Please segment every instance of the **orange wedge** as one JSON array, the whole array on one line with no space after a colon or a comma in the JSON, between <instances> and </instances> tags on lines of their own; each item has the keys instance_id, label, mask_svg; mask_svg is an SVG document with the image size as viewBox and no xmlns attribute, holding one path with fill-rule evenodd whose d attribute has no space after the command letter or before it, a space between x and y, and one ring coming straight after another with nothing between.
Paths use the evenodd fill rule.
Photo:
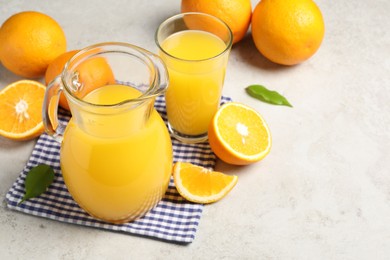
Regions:
<instances>
[{"instance_id":1,"label":"orange wedge","mask_svg":"<svg viewBox=\"0 0 390 260\"><path fill-rule=\"evenodd\" d=\"M174 164L173 172L174 182L179 194L187 200L192 202L206 204L218 201L227 195L237 183L238 177L233 175L229 175L207 169L206 168L189 163L182 162L178 162Z\"/></svg>"},{"instance_id":2,"label":"orange wedge","mask_svg":"<svg viewBox=\"0 0 390 260\"><path fill-rule=\"evenodd\" d=\"M28 80L20 80L5 87L0 93L0 135L15 140L26 140L34 138L44 132L44 128L42 120L42 106L46 87L42 84L36 81Z\"/></svg>"},{"instance_id":3,"label":"orange wedge","mask_svg":"<svg viewBox=\"0 0 390 260\"><path fill-rule=\"evenodd\" d=\"M230 102L230 103L223 104L215 115L209 127L208 135L210 146L214 153L223 161L230 164L239 165L247 165L261 160L270 152L271 146L271 135L268 127L266 123L259 113L252 108L240 103Z\"/></svg>"}]
</instances>

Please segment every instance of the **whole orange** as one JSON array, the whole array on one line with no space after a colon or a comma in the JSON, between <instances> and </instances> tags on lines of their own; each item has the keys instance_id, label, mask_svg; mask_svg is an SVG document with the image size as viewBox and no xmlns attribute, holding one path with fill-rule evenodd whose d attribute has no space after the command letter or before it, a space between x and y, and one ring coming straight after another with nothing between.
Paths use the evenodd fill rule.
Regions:
<instances>
[{"instance_id":1,"label":"whole orange","mask_svg":"<svg viewBox=\"0 0 390 260\"><path fill-rule=\"evenodd\" d=\"M73 50L64 53L60 55L51 62L47 68L46 72L45 73L45 82L47 86L53 79L54 79L61 74L62 71L66 62L70 60L78 51L79 50ZM66 99L64 95L65 94L61 94L59 102L60 106L64 108L65 109L69 110L69 107Z\"/></svg>"},{"instance_id":2,"label":"whole orange","mask_svg":"<svg viewBox=\"0 0 390 260\"><path fill-rule=\"evenodd\" d=\"M28 11L11 15L2 25L0 29L0 60L5 67L12 72L20 76L30 78L37 78L43 76L47 67L57 56L66 51L66 37L60 25L52 18L45 14L33 11Z\"/></svg>"},{"instance_id":3,"label":"whole orange","mask_svg":"<svg viewBox=\"0 0 390 260\"><path fill-rule=\"evenodd\" d=\"M115 78L110 66L105 58L101 57L94 57L79 64L75 69L79 76L79 82L83 85L77 94L77 96L80 98L84 97L88 93L97 88L107 85L115 84ZM69 61L79 50L72 50L64 53L57 57L48 67L45 74L45 81L47 86L54 78L60 75L67 61ZM70 109L66 98L64 94L61 94L59 104L62 108L69 110Z\"/></svg>"},{"instance_id":4,"label":"whole orange","mask_svg":"<svg viewBox=\"0 0 390 260\"><path fill-rule=\"evenodd\" d=\"M94 89L109 85L115 84L115 77L110 65L104 57L97 56L89 59L81 63L76 67L76 71L78 72L79 76L79 81L82 85L82 86L78 94L78 98L82 98Z\"/></svg>"},{"instance_id":5,"label":"whole orange","mask_svg":"<svg viewBox=\"0 0 390 260\"><path fill-rule=\"evenodd\" d=\"M206 0L182 0L181 5L181 12L200 12L209 14L219 18L223 21L229 26L232 31L233 35L233 43L240 41L245 35L249 27L251 18L252 11L251 4L250 0L212 0L214 1Z\"/></svg>"},{"instance_id":6,"label":"whole orange","mask_svg":"<svg viewBox=\"0 0 390 260\"><path fill-rule=\"evenodd\" d=\"M268 59L276 63L284 65L294 65L302 62L308 59L317 51L321 44L325 33L325 27L323 17L319 8L312 0L261 0L254 10L252 17L252 36L257 49Z\"/></svg>"}]
</instances>

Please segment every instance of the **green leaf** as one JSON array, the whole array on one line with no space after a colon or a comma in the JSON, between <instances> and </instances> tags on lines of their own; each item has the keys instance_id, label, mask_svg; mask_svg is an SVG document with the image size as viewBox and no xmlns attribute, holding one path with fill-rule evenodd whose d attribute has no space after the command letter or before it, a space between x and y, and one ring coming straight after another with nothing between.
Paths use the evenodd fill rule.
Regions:
<instances>
[{"instance_id":1,"label":"green leaf","mask_svg":"<svg viewBox=\"0 0 390 260\"><path fill-rule=\"evenodd\" d=\"M45 192L50 185L54 179L55 174L53 169L49 166L45 164L39 164L31 169L27 174L25 181L25 193L23 199L17 204L19 205L27 200L38 196Z\"/></svg>"},{"instance_id":2,"label":"green leaf","mask_svg":"<svg viewBox=\"0 0 390 260\"><path fill-rule=\"evenodd\" d=\"M246 92L251 96L264 102L276 105L283 105L287 106L292 107L292 106L285 97L282 96L282 95L275 91L269 90L265 87L261 85L251 85L246 88Z\"/></svg>"}]
</instances>

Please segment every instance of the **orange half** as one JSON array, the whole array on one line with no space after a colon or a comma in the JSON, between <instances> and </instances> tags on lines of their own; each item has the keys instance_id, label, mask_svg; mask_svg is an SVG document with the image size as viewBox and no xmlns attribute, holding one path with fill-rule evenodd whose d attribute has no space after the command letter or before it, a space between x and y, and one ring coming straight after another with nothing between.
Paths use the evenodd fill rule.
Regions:
<instances>
[{"instance_id":1,"label":"orange half","mask_svg":"<svg viewBox=\"0 0 390 260\"><path fill-rule=\"evenodd\" d=\"M206 204L218 201L227 195L237 183L238 177L233 175L229 175L207 169L206 168L189 163L183 162L178 162L174 164L173 172L174 182L179 194L187 200L192 202Z\"/></svg>"},{"instance_id":2,"label":"orange half","mask_svg":"<svg viewBox=\"0 0 390 260\"><path fill-rule=\"evenodd\" d=\"M46 88L44 85L36 81L30 80L20 80L5 87L0 93L0 135L15 140L28 140L36 137L44 132L44 128L42 120L42 108L44 96Z\"/></svg>"},{"instance_id":3,"label":"orange half","mask_svg":"<svg viewBox=\"0 0 390 260\"><path fill-rule=\"evenodd\" d=\"M230 103L223 104L215 115L212 122L209 127L208 136L210 145L214 153L223 161L230 164L239 165L247 165L261 160L270 152L271 146L271 136L270 131L266 123L260 114L252 108L240 103L230 102Z\"/></svg>"}]
</instances>

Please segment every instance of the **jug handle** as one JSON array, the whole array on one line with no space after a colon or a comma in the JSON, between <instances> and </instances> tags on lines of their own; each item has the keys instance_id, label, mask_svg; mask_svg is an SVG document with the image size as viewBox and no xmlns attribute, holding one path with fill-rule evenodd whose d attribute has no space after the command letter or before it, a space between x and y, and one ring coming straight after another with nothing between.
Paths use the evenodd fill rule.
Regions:
<instances>
[{"instance_id":1,"label":"jug handle","mask_svg":"<svg viewBox=\"0 0 390 260\"><path fill-rule=\"evenodd\" d=\"M61 143L63 138L63 133L65 129L66 125L65 125L58 120L58 115L57 115L60 96L63 90L61 82L61 77L57 76L53 81L51 81L46 89L43 105L42 114L43 122L46 133L53 137L57 142Z\"/></svg>"}]
</instances>

